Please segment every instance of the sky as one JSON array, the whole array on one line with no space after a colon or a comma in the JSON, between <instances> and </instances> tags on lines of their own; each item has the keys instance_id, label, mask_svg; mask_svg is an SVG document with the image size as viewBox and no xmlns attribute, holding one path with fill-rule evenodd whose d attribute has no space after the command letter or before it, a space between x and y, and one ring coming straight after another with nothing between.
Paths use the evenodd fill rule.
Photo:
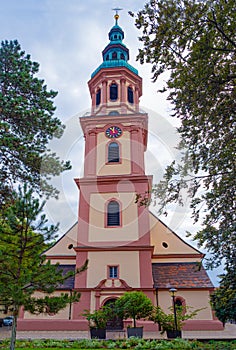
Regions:
<instances>
[{"instance_id":1,"label":"sky","mask_svg":"<svg viewBox=\"0 0 236 350\"><path fill-rule=\"evenodd\" d=\"M154 175L154 184L160 180L165 168L171 161L180 157L175 147L178 141L178 137L175 127L179 123L170 116L171 107L166 98L167 96L156 92L163 86L163 81L152 83L151 66L147 64L141 65L136 60L138 49L141 45L137 37L141 34L134 25L134 19L128 15L128 11L136 12L141 9L147 1L135 0L41 0L0 0L1 7L0 16L0 26L1 40L12 40L17 39L24 51L31 55L31 59L40 64L39 77L44 79L48 88L59 92L55 100L56 109L55 116L61 119L66 126L66 130L62 139L53 141L50 146L63 159L70 159L72 164L72 170L62 174L53 180L60 192L59 200L52 199L46 203L46 212L51 222L60 224L59 236L63 234L77 221L78 200L79 196L78 191L73 179L83 176L83 163L84 141L78 118L90 110L91 104L89 90L87 85L92 73L102 62L102 51L109 42L108 37L108 32L114 24L114 13L112 9L118 7L123 9L120 13L119 24L125 32L124 44L130 49L130 59L129 63L138 69L139 74L143 79L143 95L140 101L140 106L149 113L149 124L148 149L146 153L146 174ZM188 242L195 246L197 245L185 237L186 231L196 232L200 225L194 225L189 208L189 200L186 196L186 202L183 208L172 204L168 217L160 217L167 225ZM209 272L215 284L218 271ZM152 207L153 214L157 215L157 207Z\"/></svg>"}]
</instances>

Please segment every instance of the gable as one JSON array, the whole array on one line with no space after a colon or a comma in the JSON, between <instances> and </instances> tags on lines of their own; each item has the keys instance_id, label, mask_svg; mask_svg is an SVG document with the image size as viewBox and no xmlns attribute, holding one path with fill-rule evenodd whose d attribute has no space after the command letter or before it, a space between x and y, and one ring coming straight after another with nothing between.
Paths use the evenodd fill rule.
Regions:
<instances>
[{"instance_id":1,"label":"gable","mask_svg":"<svg viewBox=\"0 0 236 350\"><path fill-rule=\"evenodd\" d=\"M75 258L76 256L74 249L69 249L70 245L76 246L77 242L77 237L78 223L76 222L56 243L50 248L45 252L46 255L48 259L52 260L63 258Z\"/></svg>"},{"instance_id":2,"label":"gable","mask_svg":"<svg viewBox=\"0 0 236 350\"><path fill-rule=\"evenodd\" d=\"M181 238L173 231L164 224L163 222L150 212L149 216L150 220L150 238L151 244L154 248L153 257L159 259L164 258L163 263L167 257L169 262L174 261L174 262L178 261L178 257L182 262L184 258L186 262L187 261L201 261L204 255L198 250L187 243Z\"/></svg>"}]
</instances>

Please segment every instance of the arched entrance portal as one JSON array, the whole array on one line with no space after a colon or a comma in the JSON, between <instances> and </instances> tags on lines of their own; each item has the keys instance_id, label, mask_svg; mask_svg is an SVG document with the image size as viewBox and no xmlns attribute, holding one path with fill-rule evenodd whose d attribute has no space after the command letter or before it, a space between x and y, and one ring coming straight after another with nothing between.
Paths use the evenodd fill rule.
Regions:
<instances>
[{"instance_id":1,"label":"arched entrance portal","mask_svg":"<svg viewBox=\"0 0 236 350\"><path fill-rule=\"evenodd\" d=\"M119 318L121 317L115 316L114 316L111 311L111 317L107 322L106 329L109 330L122 330L123 328L123 319ZM116 300L117 299L108 299L104 304L104 306L109 306L111 309L114 308L114 304Z\"/></svg>"}]
</instances>

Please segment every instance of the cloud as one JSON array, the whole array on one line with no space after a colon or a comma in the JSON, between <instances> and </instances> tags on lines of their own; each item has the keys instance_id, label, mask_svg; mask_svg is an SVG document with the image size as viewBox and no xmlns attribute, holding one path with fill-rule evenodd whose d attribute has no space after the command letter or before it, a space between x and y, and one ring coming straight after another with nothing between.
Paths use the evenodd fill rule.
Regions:
<instances>
[{"instance_id":1,"label":"cloud","mask_svg":"<svg viewBox=\"0 0 236 350\"><path fill-rule=\"evenodd\" d=\"M47 203L48 213L53 222L61 221L62 232L70 227L77 218L77 212L78 190L72 178L81 176L83 169L83 136L78 121L79 116L90 108L91 102L87 83L92 73L102 62L102 51L108 43L108 32L114 24L112 8L118 6L117 1L104 0L100 1L90 0L85 1L71 0L42 0L38 1L26 0L10 0L1 2L0 27L2 40L17 39L26 53L31 54L32 59L40 63L39 77L44 78L49 89L59 91L55 101L57 107L56 115L63 120L67 127L65 134L61 140L56 140L52 145L64 159L71 159L73 167L71 171L63 174L54 180L61 190L61 195L59 201L52 200ZM124 43L130 49L130 64L137 68L143 80L143 95L139 103L149 110L149 127L150 131L148 149L146 159L147 173L154 174L154 180L158 181L168 162L177 156L174 147L177 137L174 133L174 127L179 123L169 117L171 106L166 100L167 94L158 94L157 90L162 87L163 81L153 84L151 80L151 65L146 64L140 65L136 60L138 48L141 44L138 40L140 33L134 26L134 19L127 14L130 9L135 12L143 7L146 1L136 0L119 0L119 7L124 9L120 14L119 23L125 33ZM187 228L192 230L192 222L190 216L185 216L187 211L173 206L173 215L165 220L175 229L182 233Z\"/></svg>"}]
</instances>

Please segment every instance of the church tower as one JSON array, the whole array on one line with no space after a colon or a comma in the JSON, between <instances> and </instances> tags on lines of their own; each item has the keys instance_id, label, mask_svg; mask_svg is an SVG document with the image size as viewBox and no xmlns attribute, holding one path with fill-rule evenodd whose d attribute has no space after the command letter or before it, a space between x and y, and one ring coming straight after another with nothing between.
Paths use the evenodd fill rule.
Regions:
<instances>
[{"instance_id":1,"label":"church tower","mask_svg":"<svg viewBox=\"0 0 236 350\"><path fill-rule=\"evenodd\" d=\"M175 303L183 306L187 305L201 310L194 320L188 320L184 326L185 336L190 331L203 331L206 335L209 330L222 330L222 324L214 318L209 301L209 297L214 288L204 268L198 269L199 264L204 256L201 252L187 243L155 216L144 206L139 206L136 202L136 194L148 196L152 186L152 176L146 175L144 157L147 145L148 125L148 115L139 109L139 100L142 95L142 80L136 69L129 64L129 51L123 42L124 33L118 22L119 17L116 12L115 23L109 33L109 43L102 52L103 62L92 74L88 84L91 97L91 114L80 117L80 124L84 134L85 145L84 166L84 174L82 178L74 179L79 191L78 221L52 246L46 252L47 259L54 264L59 263L59 268L66 272L82 266L87 259L89 260L88 269L82 273L72 277L59 286L55 294L62 292L70 294L74 291L81 292L81 301L69 305L58 313L49 315L32 315L22 309L18 319L18 330L65 330L69 331L76 330L88 332L88 322L82 315L85 310L94 311L104 305L112 303L126 291L142 291L150 298L154 305L158 305L168 314L171 301L169 290L174 287L177 291ZM157 325L149 321L140 321L148 337L160 337ZM107 329L114 330L125 330L130 321L114 319L108 322Z\"/></svg>"},{"instance_id":2,"label":"church tower","mask_svg":"<svg viewBox=\"0 0 236 350\"><path fill-rule=\"evenodd\" d=\"M77 266L81 266L86 259L90 260L88 270L82 275L77 277L75 281L75 288L83 290L81 302L77 306L80 310L87 309L94 310L119 297L126 291L141 290L147 294L152 300L154 295L151 260L153 248L150 244L150 234L149 213L147 208L138 206L135 202L136 194L142 193L148 193L152 185L152 177L145 175L144 154L147 144L148 115L139 110L139 99L142 94L142 81L137 70L128 63L129 57L129 51L123 42L124 32L118 24L119 14L115 14L115 24L109 32L109 43L102 52L103 62L92 74L88 84L92 102L91 115L80 117L80 123L84 134L85 144L84 178L74 179L80 191L78 221L78 238L76 250L77 256Z\"/></svg>"}]
</instances>

